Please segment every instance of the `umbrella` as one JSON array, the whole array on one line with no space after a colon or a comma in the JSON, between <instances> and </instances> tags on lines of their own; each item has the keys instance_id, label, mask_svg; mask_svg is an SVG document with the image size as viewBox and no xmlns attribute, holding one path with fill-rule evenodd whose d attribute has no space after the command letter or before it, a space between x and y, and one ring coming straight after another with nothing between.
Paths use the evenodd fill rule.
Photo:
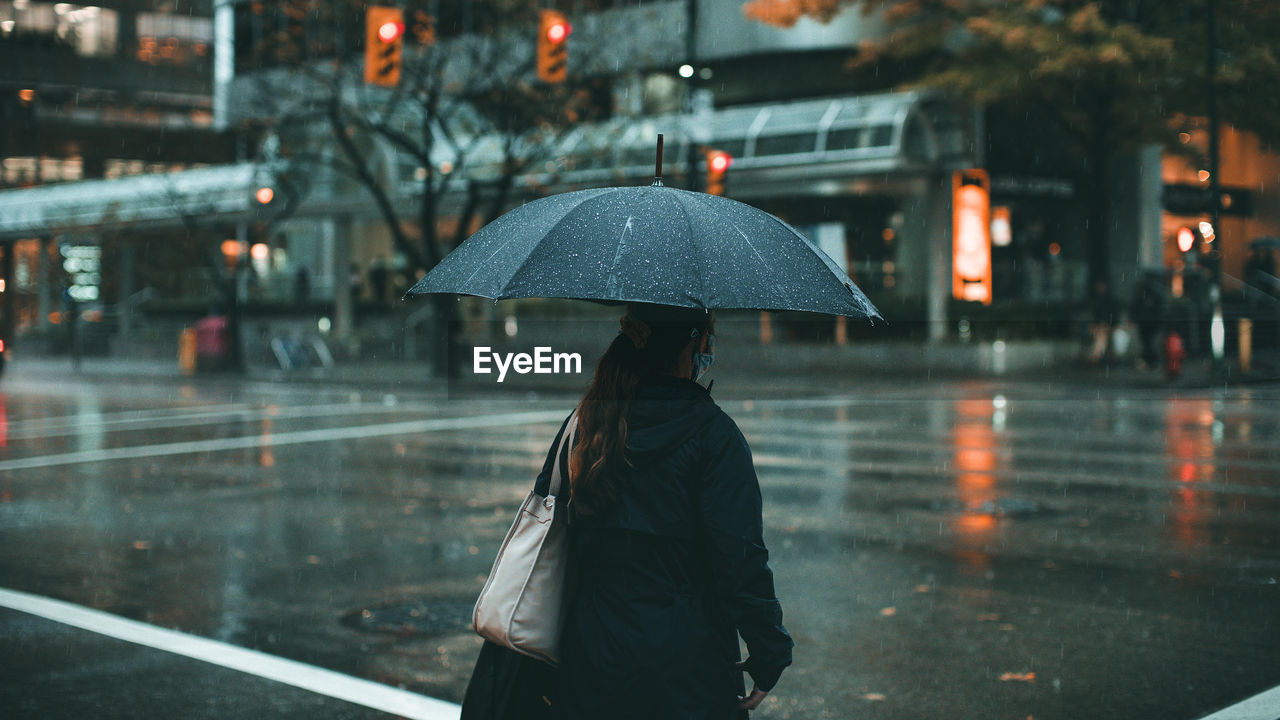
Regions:
<instances>
[{"instance_id":1,"label":"umbrella","mask_svg":"<svg viewBox=\"0 0 1280 720\"><path fill-rule=\"evenodd\" d=\"M611 304L637 302L709 309L795 310L880 319L882 315L836 263L796 229L769 213L727 198L662 186L660 177L650 186L587 189L540 198L506 213L467 239L407 292L405 297L433 293L450 293L501 299L542 297L580 299Z\"/></svg>"}]
</instances>

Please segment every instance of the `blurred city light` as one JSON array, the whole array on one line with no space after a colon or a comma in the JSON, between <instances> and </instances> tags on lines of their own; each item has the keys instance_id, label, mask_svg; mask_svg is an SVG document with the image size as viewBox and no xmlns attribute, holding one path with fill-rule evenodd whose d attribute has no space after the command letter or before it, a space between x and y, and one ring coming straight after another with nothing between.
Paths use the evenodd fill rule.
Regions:
<instances>
[{"instance_id":1,"label":"blurred city light","mask_svg":"<svg viewBox=\"0 0 1280 720\"><path fill-rule=\"evenodd\" d=\"M1006 206L992 207L991 232L991 241L994 246L1001 247L1008 247L1012 242L1011 215L1010 208Z\"/></svg>"},{"instance_id":2,"label":"blurred city light","mask_svg":"<svg viewBox=\"0 0 1280 720\"><path fill-rule=\"evenodd\" d=\"M1195 235L1191 228L1185 226L1179 229L1177 238L1178 247L1181 252L1188 252L1194 247L1195 239Z\"/></svg>"},{"instance_id":3,"label":"blurred city light","mask_svg":"<svg viewBox=\"0 0 1280 720\"><path fill-rule=\"evenodd\" d=\"M694 69L692 65L686 64L680 66L678 71L679 75L683 78L691 78L694 74Z\"/></svg>"}]
</instances>

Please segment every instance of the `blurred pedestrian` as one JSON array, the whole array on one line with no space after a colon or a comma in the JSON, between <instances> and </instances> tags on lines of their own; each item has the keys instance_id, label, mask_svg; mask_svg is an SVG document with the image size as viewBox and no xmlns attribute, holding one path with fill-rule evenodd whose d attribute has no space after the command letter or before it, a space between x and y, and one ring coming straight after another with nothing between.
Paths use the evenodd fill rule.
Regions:
<instances>
[{"instance_id":1,"label":"blurred pedestrian","mask_svg":"<svg viewBox=\"0 0 1280 720\"><path fill-rule=\"evenodd\" d=\"M299 265L295 271L294 284L295 305L306 305L310 300L311 293L310 286L310 276L309 269L304 265Z\"/></svg>"},{"instance_id":2,"label":"blurred pedestrian","mask_svg":"<svg viewBox=\"0 0 1280 720\"><path fill-rule=\"evenodd\" d=\"M372 301L376 304L382 304L386 302L386 294L388 283L388 269L385 260L381 258L376 258L372 263L369 272L369 279L372 296Z\"/></svg>"},{"instance_id":3,"label":"blurred pedestrian","mask_svg":"<svg viewBox=\"0 0 1280 720\"><path fill-rule=\"evenodd\" d=\"M1145 369L1158 367L1159 362L1159 353L1160 331L1163 319L1163 307L1164 301L1163 290L1155 277L1148 276L1143 278L1136 289L1131 308L1131 316L1137 328L1140 344L1140 367Z\"/></svg>"},{"instance_id":4,"label":"blurred pedestrian","mask_svg":"<svg viewBox=\"0 0 1280 720\"><path fill-rule=\"evenodd\" d=\"M1118 305L1113 297L1105 280L1099 280L1095 283L1091 303L1091 323L1090 327L1091 345L1087 358L1091 364L1097 364L1105 359L1109 361L1111 356L1111 338L1119 313Z\"/></svg>"},{"instance_id":5,"label":"blurred pedestrian","mask_svg":"<svg viewBox=\"0 0 1280 720\"><path fill-rule=\"evenodd\" d=\"M351 297L353 302L358 302L362 299L363 287L363 278L358 264L352 261L349 265L348 283Z\"/></svg>"},{"instance_id":6,"label":"blurred pedestrian","mask_svg":"<svg viewBox=\"0 0 1280 720\"><path fill-rule=\"evenodd\" d=\"M791 662L792 639L784 627L763 537L761 496L749 447L735 423L697 382L714 358L713 317L702 310L631 304L622 320L622 329L599 362L592 384L577 408L579 430L569 455L570 561L558 679L551 683L548 716L559 720L667 718L738 719L757 708ZM462 719L512 717L494 712L493 680L479 677L479 662L463 704ZM512 692L531 692L530 673L504 675ZM739 635L745 640L749 657L739 663ZM752 675L755 688L746 694L742 672ZM486 642L484 654L497 646Z\"/></svg>"}]
</instances>

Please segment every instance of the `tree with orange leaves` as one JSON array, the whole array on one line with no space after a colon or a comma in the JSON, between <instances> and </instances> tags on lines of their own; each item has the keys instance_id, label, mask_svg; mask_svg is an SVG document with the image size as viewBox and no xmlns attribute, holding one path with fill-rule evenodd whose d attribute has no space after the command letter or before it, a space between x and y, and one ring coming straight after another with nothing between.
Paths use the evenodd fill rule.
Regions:
<instances>
[{"instance_id":1,"label":"tree with orange leaves","mask_svg":"<svg viewBox=\"0 0 1280 720\"><path fill-rule=\"evenodd\" d=\"M1051 119L1087 165L1091 182L1086 188L1091 226L1103 231L1090 234L1089 263L1091 281L1107 278L1107 206L1112 191L1107 162L1116 154L1151 142L1186 151L1176 138L1194 116L1204 115L1207 104L1207 8L1216 2L1216 91L1222 120L1259 133L1267 141L1280 140L1280 96L1264 90L1280 82L1280 4L1258 0L872 0L750 0L742 9L750 19L787 28L806 17L825 23L840 13L855 11L877 16L888 28L881 37L859 44L856 66L908 63L924 69L912 86L937 88L967 103L1029 109Z\"/></svg>"}]
</instances>

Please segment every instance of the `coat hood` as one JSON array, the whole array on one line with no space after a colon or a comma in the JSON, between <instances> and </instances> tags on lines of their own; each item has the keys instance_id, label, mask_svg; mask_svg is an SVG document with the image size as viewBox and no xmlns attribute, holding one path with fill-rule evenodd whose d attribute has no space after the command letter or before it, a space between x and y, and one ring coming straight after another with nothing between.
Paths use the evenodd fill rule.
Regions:
<instances>
[{"instance_id":1,"label":"coat hood","mask_svg":"<svg viewBox=\"0 0 1280 720\"><path fill-rule=\"evenodd\" d=\"M669 452L680 445L722 411L711 398L707 389L690 380L662 375L643 378L637 388L628 419L627 450L636 455L646 455Z\"/></svg>"}]
</instances>

